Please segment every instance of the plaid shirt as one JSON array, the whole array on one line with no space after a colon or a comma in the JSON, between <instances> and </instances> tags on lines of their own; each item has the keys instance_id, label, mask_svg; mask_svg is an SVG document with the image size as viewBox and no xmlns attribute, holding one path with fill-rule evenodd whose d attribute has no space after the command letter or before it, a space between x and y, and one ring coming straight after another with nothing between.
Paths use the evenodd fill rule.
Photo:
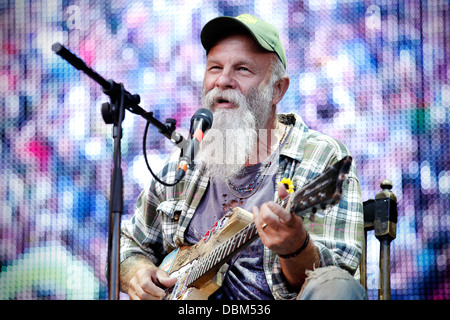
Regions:
<instances>
[{"instance_id":1,"label":"plaid shirt","mask_svg":"<svg viewBox=\"0 0 450 320\"><path fill-rule=\"evenodd\" d=\"M209 180L193 163L182 181L173 187L166 187L152 179L148 189L143 191L138 198L135 213L131 219L123 222L121 237L120 261L122 261L134 254L142 254L150 258L158 266L164 257L174 249L185 244L184 235L208 185ZM323 218L315 217L314 222L305 217L303 222L319 252L320 260L320 267L336 265L354 274L358 267L363 245L363 208L360 187L354 163L353 162L348 178L343 185L343 194L339 203L326 209ZM294 126L281 151L278 166L276 181L280 181L284 177L292 179L295 190L350 153L344 145L331 137L308 128L299 116L292 114L279 114L278 119L285 124ZM275 299L296 299L298 292L290 292L283 277L278 256L266 247L264 247L264 268L267 280ZM178 163L179 153L177 150L169 159L160 173L163 181L173 181ZM274 201L279 199L275 190Z\"/></svg>"}]
</instances>

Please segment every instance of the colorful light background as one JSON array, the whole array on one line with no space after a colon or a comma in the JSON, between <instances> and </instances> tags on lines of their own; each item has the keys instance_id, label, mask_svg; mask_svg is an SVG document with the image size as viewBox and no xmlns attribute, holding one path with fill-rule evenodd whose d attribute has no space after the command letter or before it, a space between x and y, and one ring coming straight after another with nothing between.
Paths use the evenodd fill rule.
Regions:
<instances>
[{"instance_id":1,"label":"colorful light background","mask_svg":"<svg viewBox=\"0 0 450 320\"><path fill-rule=\"evenodd\" d=\"M191 116L200 105L199 100L204 69L205 55L198 35L204 23L217 16L251 13L272 22L279 30L286 49L291 86L279 107L280 112L298 112L310 127L336 137L349 147L356 161L364 199L374 198L383 179L390 178L398 201L397 237L391 245L391 275L392 299L449 299L449 236L450 220L449 209L450 175L449 157L450 53L450 8L447 0L379 0L240 1L162 0L149 1L27 0L9 1L1 0L0 5L0 154L0 299L107 299L107 283L104 273L107 252L108 204L113 152L111 126L104 123L100 111L101 103L110 101L98 85L51 51L53 42L60 42L104 77L124 84L126 89L141 96L141 107L154 113L156 119L176 118L178 132L186 134ZM123 124L122 157L125 214L121 219L128 219L133 212L136 198L150 177L143 158L142 141L146 120L128 112ZM156 170L175 147L151 127L147 148L152 169ZM378 242L372 239L368 243L368 290L370 299L376 299L378 290Z\"/></svg>"}]
</instances>

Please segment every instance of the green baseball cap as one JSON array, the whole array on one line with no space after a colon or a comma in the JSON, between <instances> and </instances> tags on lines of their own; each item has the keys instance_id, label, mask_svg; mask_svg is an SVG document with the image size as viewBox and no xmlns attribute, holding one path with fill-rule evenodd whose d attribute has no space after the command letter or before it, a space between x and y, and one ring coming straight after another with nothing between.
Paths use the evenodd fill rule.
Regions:
<instances>
[{"instance_id":1,"label":"green baseball cap","mask_svg":"<svg viewBox=\"0 0 450 320\"><path fill-rule=\"evenodd\" d=\"M243 14L236 17L225 16L216 18L208 22L203 28L201 32L201 42L207 53L223 35L237 32L242 34L242 31L249 33L261 47L269 51L276 53L283 64L284 68L286 68L286 54L283 46L279 38L279 34L276 28L272 25L250 14Z\"/></svg>"}]
</instances>

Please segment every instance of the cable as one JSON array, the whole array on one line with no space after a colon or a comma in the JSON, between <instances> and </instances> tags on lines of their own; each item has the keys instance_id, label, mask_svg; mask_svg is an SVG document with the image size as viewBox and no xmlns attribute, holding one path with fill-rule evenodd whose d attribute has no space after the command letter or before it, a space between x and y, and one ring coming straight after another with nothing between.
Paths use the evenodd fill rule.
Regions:
<instances>
[{"instance_id":1,"label":"cable","mask_svg":"<svg viewBox=\"0 0 450 320\"><path fill-rule=\"evenodd\" d=\"M172 183L167 183L161 180L155 175L150 166L148 162L146 150L146 142L148 130L150 122L148 120L144 131L143 144L143 152L146 165L150 172L157 182L158 182L166 186L174 186L180 181L176 181Z\"/></svg>"}]
</instances>

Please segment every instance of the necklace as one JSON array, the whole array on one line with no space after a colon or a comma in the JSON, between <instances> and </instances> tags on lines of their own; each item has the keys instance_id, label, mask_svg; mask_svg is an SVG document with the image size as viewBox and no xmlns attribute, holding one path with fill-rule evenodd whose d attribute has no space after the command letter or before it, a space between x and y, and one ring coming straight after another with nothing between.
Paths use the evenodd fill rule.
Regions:
<instances>
[{"instance_id":1,"label":"necklace","mask_svg":"<svg viewBox=\"0 0 450 320\"><path fill-rule=\"evenodd\" d=\"M231 181L227 180L227 182L235 191L242 192L249 192L253 190L254 188L258 186L264 177L265 176L261 173L267 171L271 164L270 160L267 164L265 164L263 169L258 171L258 172L255 176L255 177L251 183L245 186L239 187L232 183Z\"/></svg>"},{"instance_id":2,"label":"necklace","mask_svg":"<svg viewBox=\"0 0 450 320\"><path fill-rule=\"evenodd\" d=\"M239 187L235 185L228 179L226 181L227 186L230 191L234 197L243 199L248 198L255 194L261 185L266 176L268 171L272 164L272 159L278 152L274 152L269 159L269 160L264 166L256 175L254 179L248 185ZM278 151L280 150L286 136L287 130L287 125L284 130L283 136L281 138L279 142ZM240 193L250 192L250 194L244 196L235 194L232 189Z\"/></svg>"},{"instance_id":3,"label":"necklace","mask_svg":"<svg viewBox=\"0 0 450 320\"><path fill-rule=\"evenodd\" d=\"M262 171L258 172L258 173L252 183L246 186L242 187L238 187L233 184L227 179L226 182L227 186L229 190L233 196L239 199L245 199L250 197L256 193L263 181L266 175L266 174L272 163L270 160L264 167L264 174L262 174ZM244 195L238 195L234 193L232 189L241 193L250 192L250 194ZM251 186L254 182L255 186Z\"/></svg>"}]
</instances>

